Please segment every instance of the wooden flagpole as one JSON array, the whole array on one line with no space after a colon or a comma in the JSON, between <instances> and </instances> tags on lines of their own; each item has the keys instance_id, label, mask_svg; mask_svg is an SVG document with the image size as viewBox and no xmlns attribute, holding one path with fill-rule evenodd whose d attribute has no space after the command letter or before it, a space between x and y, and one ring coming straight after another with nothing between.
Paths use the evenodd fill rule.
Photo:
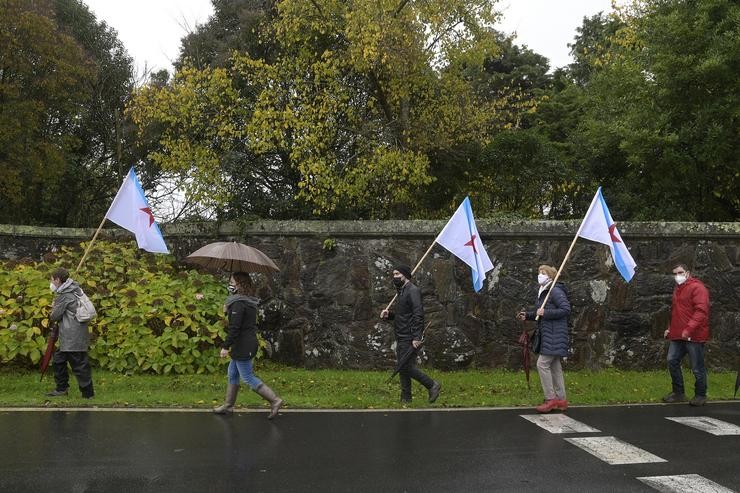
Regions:
<instances>
[{"instance_id":1,"label":"wooden flagpole","mask_svg":"<svg viewBox=\"0 0 740 493\"><path fill-rule=\"evenodd\" d=\"M106 220L111 208L115 203L123 188L123 185L128 177L128 172L122 182L116 195L109 208L97 229L92 239L88 245L83 255L74 272L78 272L91 249L93 244L96 239Z\"/></svg>"},{"instance_id":2,"label":"wooden flagpole","mask_svg":"<svg viewBox=\"0 0 740 493\"><path fill-rule=\"evenodd\" d=\"M92 247L92 246L104 224L107 217L107 213L101 222L94 235L87 247L83 255L74 272L78 272Z\"/></svg>"},{"instance_id":3,"label":"wooden flagpole","mask_svg":"<svg viewBox=\"0 0 740 493\"><path fill-rule=\"evenodd\" d=\"M435 239L420 260L419 260L414 268L411 273L412 277L417 270L420 266L423 261L428 255L429 254L436 243L436 239ZM397 298L398 294L396 294L387 306L385 310L389 310L390 308Z\"/></svg>"},{"instance_id":4,"label":"wooden flagpole","mask_svg":"<svg viewBox=\"0 0 740 493\"><path fill-rule=\"evenodd\" d=\"M551 287L548 291L544 300L540 308L543 310L547 302L552 291L552 287L554 287L562 272L564 267L567 262L577 240L583 227L585 220L582 220L581 224L561 264L555 277L551 283ZM540 316L536 314L535 320L539 320Z\"/></svg>"}]
</instances>

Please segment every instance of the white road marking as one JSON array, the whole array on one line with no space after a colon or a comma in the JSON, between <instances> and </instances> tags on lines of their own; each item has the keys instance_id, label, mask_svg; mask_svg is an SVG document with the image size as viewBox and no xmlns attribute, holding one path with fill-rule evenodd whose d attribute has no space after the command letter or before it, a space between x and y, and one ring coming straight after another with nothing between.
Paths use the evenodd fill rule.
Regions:
<instances>
[{"instance_id":1,"label":"white road marking","mask_svg":"<svg viewBox=\"0 0 740 493\"><path fill-rule=\"evenodd\" d=\"M519 415L523 418L554 434L571 433L586 433L599 432L601 431L571 418L563 414L538 414L534 415Z\"/></svg>"},{"instance_id":2,"label":"white road marking","mask_svg":"<svg viewBox=\"0 0 740 493\"><path fill-rule=\"evenodd\" d=\"M637 479L649 486L663 493L734 493L733 491L697 474L688 474L684 475L639 477Z\"/></svg>"},{"instance_id":3,"label":"white road marking","mask_svg":"<svg viewBox=\"0 0 740 493\"><path fill-rule=\"evenodd\" d=\"M667 461L644 450L618 439L613 436L600 436L600 437L566 438L565 440L579 447L611 465L663 462Z\"/></svg>"},{"instance_id":4,"label":"white road marking","mask_svg":"<svg viewBox=\"0 0 740 493\"><path fill-rule=\"evenodd\" d=\"M680 423L717 436L726 435L740 435L740 426L713 418L701 416L696 416L694 417L667 417L666 419Z\"/></svg>"}]
</instances>

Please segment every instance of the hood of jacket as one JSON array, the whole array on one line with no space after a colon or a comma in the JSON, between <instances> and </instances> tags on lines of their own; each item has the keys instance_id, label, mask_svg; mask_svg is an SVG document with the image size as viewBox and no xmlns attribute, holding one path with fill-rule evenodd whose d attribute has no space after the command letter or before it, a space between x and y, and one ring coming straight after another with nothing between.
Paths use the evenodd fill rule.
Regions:
<instances>
[{"instance_id":1,"label":"hood of jacket","mask_svg":"<svg viewBox=\"0 0 740 493\"><path fill-rule=\"evenodd\" d=\"M56 293L62 294L67 293L76 293L80 288L79 283L70 278L69 278L57 288Z\"/></svg>"},{"instance_id":2,"label":"hood of jacket","mask_svg":"<svg viewBox=\"0 0 740 493\"><path fill-rule=\"evenodd\" d=\"M567 296L569 295L568 290L565 284L559 281L556 284L555 282L555 286L559 287L565 294Z\"/></svg>"},{"instance_id":3,"label":"hood of jacket","mask_svg":"<svg viewBox=\"0 0 740 493\"><path fill-rule=\"evenodd\" d=\"M555 285L557 287L561 289L565 294L567 296L569 295L568 290L566 286L563 282L558 281ZM540 296L548 291L553 287L553 283L549 283L541 292L540 290Z\"/></svg>"},{"instance_id":4,"label":"hood of jacket","mask_svg":"<svg viewBox=\"0 0 740 493\"><path fill-rule=\"evenodd\" d=\"M225 310L228 310L230 306L234 303L239 301L243 301L255 307L259 306L259 298L241 294L234 294L228 296L225 301L224 306Z\"/></svg>"}]
</instances>

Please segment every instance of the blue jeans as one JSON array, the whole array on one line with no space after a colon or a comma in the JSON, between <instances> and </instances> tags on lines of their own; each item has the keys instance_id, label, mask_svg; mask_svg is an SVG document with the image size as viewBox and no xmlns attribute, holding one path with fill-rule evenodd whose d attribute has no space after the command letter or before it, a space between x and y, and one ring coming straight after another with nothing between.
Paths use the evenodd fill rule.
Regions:
<instances>
[{"instance_id":1,"label":"blue jeans","mask_svg":"<svg viewBox=\"0 0 740 493\"><path fill-rule=\"evenodd\" d=\"M673 392L679 394L685 394L681 363L684 356L688 353L692 371L695 378L695 396L706 396L707 391L707 373L704 362L704 343L684 341L670 341L667 359L668 363L669 372L671 376Z\"/></svg>"},{"instance_id":2,"label":"blue jeans","mask_svg":"<svg viewBox=\"0 0 740 493\"><path fill-rule=\"evenodd\" d=\"M234 360L232 359L228 367L228 384L239 384L240 377L252 390L256 390L263 382L253 374L253 359L243 360Z\"/></svg>"}]
</instances>

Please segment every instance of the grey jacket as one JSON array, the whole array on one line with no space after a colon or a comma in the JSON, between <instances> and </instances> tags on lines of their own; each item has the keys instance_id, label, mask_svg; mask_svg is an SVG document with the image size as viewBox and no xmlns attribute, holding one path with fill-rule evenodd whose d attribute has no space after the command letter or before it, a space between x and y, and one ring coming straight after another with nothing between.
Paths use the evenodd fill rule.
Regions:
<instances>
[{"instance_id":1,"label":"grey jacket","mask_svg":"<svg viewBox=\"0 0 740 493\"><path fill-rule=\"evenodd\" d=\"M89 339L88 324L76 321L75 314L78 301L77 295L82 295L82 290L77 282L69 278L57 289L50 316L50 321L59 321L59 351L66 352L73 352L88 351Z\"/></svg>"}]
</instances>

